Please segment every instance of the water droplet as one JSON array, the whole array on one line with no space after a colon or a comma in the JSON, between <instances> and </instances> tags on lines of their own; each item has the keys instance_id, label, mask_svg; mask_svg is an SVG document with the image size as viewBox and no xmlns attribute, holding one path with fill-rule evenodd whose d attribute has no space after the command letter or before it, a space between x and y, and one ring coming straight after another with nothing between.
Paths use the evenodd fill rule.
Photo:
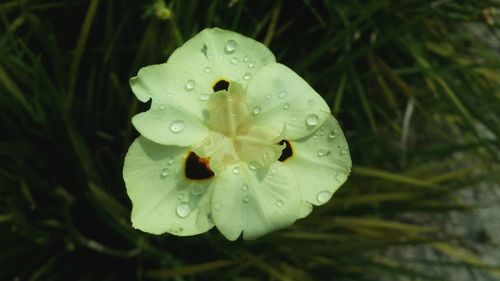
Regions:
<instances>
[{"instance_id":1,"label":"water droplet","mask_svg":"<svg viewBox=\"0 0 500 281\"><path fill-rule=\"evenodd\" d=\"M168 93L167 96L168 98L172 98L173 96L173 94L172 93Z\"/></svg>"},{"instance_id":2,"label":"water droplet","mask_svg":"<svg viewBox=\"0 0 500 281\"><path fill-rule=\"evenodd\" d=\"M296 121L297 119L297 115L293 114L295 115L292 115L292 119L291 117L292 121Z\"/></svg>"},{"instance_id":3,"label":"water droplet","mask_svg":"<svg viewBox=\"0 0 500 281\"><path fill-rule=\"evenodd\" d=\"M252 63L249 63L248 67L250 68L254 68L255 67L255 63L254 62L250 62Z\"/></svg>"},{"instance_id":4,"label":"water droplet","mask_svg":"<svg viewBox=\"0 0 500 281\"><path fill-rule=\"evenodd\" d=\"M321 150L318 150L317 155L319 157L324 157L329 155L330 153L330 152L323 149L319 149Z\"/></svg>"},{"instance_id":5,"label":"water droplet","mask_svg":"<svg viewBox=\"0 0 500 281\"><path fill-rule=\"evenodd\" d=\"M318 193L316 198L319 203L324 203L328 201L332 195L332 193L326 190L325 190Z\"/></svg>"},{"instance_id":6,"label":"water droplet","mask_svg":"<svg viewBox=\"0 0 500 281\"><path fill-rule=\"evenodd\" d=\"M313 140L317 140L318 138L317 134L316 136L315 134L313 137Z\"/></svg>"},{"instance_id":7,"label":"water droplet","mask_svg":"<svg viewBox=\"0 0 500 281\"><path fill-rule=\"evenodd\" d=\"M286 92L288 91L283 91L285 90L281 91L278 93L278 97L282 99L286 97L288 93Z\"/></svg>"},{"instance_id":8,"label":"water droplet","mask_svg":"<svg viewBox=\"0 0 500 281\"><path fill-rule=\"evenodd\" d=\"M185 89L188 91L190 91L194 89L196 84L197 83L193 80L192 79L188 80L185 84Z\"/></svg>"},{"instance_id":9,"label":"water droplet","mask_svg":"<svg viewBox=\"0 0 500 281\"><path fill-rule=\"evenodd\" d=\"M234 40L228 40L225 46L225 47L224 51L229 54L234 52L236 49L238 45L238 43Z\"/></svg>"},{"instance_id":10,"label":"water droplet","mask_svg":"<svg viewBox=\"0 0 500 281\"><path fill-rule=\"evenodd\" d=\"M283 106L284 111L285 110L288 110L290 106L290 104L289 103L285 103Z\"/></svg>"},{"instance_id":11,"label":"water droplet","mask_svg":"<svg viewBox=\"0 0 500 281\"><path fill-rule=\"evenodd\" d=\"M234 175L235 174L239 174L240 172L240 168L238 167L234 167L232 171Z\"/></svg>"},{"instance_id":12,"label":"water droplet","mask_svg":"<svg viewBox=\"0 0 500 281\"><path fill-rule=\"evenodd\" d=\"M177 196L178 199L181 200L185 197L184 196L182 193L179 193Z\"/></svg>"},{"instance_id":13,"label":"water droplet","mask_svg":"<svg viewBox=\"0 0 500 281\"><path fill-rule=\"evenodd\" d=\"M242 190L245 191L249 190L248 189L248 185L247 184L243 184L242 186Z\"/></svg>"},{"instance_id":14,"label":"water droplet","mask_svg":"<svg viewBox=\"0 0 500 281\"><path fill-rule=\"evenodd\" d=\"M330 132L328 136L329 141L330 140L333 140L337 138L337 130L334 130Z\"/></svg>"},{"instance_id":15,"label":"water droplet","mask_svg":"<svg viewBox=\"0 0 500 281\"><path fill-rule=\"evenodd\" d=\"M268 94L267 96L266 94L266 99L270 99L271 97L272 96Z\"/></svg>"},{"instance_id":16,"label":"water droplet","mask_svg":"<svg viewBox=\"0 0 500 281\"><path fill-rule=\"evenodd\" d=\"M170 170L167 168L163 168L161 171L160 176L161 174L161 178L165 178L170 175Z\"/></svg>"},{"instance_id":17,"label":"water droplet","mask_svg":"<svg viewBox=\"0 0 500 281\"><path fill-rule=\"evenodd\" d=\"M272 174L276 173L276 169L274 168L272 168L271 171Z\"/></svg>"},{"instance_id":18,"label":"water droplet","mask_svg":"<svg viewBox=\"0 0 500 281\"><path fill-rule=\"evenodd\" d=\"M346 147L342 147L344 148L341 148L340 153L342 155L346 155L348 151Z\"/></svg>"},{"instance_id":19,"label":"water droplet","mask_svg":"<svg viewBox=\"0 0 500 281\"><path fill-rule=\"evenodd\" d=\"M245 195L247 196L244 196L243 201L245 203L247 203L251 201L251 197L249 195Z\"/></svg>"},{"instance_id":20,"label":"water droplet","mask_svg":"<svg viewBox=\"0 0 500 281\"><path fill-rule=\"evenodd\" d=\"M191 208L189 204L187 203L179 203L181 204L177 205L176 211L177 215L181 218L186 218L190 213L191 212Z\"/></svg>"},{"instance_id":21,"label":"water droplet","mask_svg":"<svg viewBox=\"0 0 500 281\"><path fill-rule=\"evenodd\" d=\"M312 114L307 115L305 121L307 126L309 127L313 127L317 126L319 122L319 118L318 115L312 113Z\"/></svg>"},{"instance_id":22,"label":"water droplet","mask_svg":"<svg viewBox=\"0 0 500 281\"><path fill-rule=\"evenodd\" d=\"M222 208L222 204L219 202L215 202L213 206L216 210L220 210Z\"/></svg>"},{"instance_id":23,"label":"water droplet","mask_svg":"<svg viewBox=\"0 0 500 281\"><path fill-rule=\"evenodd\" d=\"M236 65L239 63L239 58L237 57L231 57L230 59L230 63Z\"/></svg>"},{"instance_id":24,"label":"water droplet","mask_svg":"<svg viewBox=\"0 0 500 281\"><path fill-rule=\"evenodd\" d=\"M167 159L167 163L168 165L172 165L174 161L174 159L170 157L168 158Z\"/></svg>"},{"instance_id":25,"label":"water droplet","mask_svg":"<svg viewBox=\"0 0 500 281\"><path fill-rule=\"evenodd\" d=\"M211 71L211 67L208 66L204 68L204 72L206 73L210 73Z\"/></svg>"},{"instance_id":26,"label":"water droplet","mask_svg":"<svg viewBox=\"0 0 500 281\"><path fill-rule=\"evenodd\" d=\"M210 97L208 94L201 94L199 98L201 101L208 101Z\"/></svg>"},{"instance_id":27,"label":"water droplet","mask_svg":"<svg viewBox=\"0 0 500 281\"><path fill-rule=\"evenodd\" d=\"M347 176L344 172L341 172L337 173L336 177L335 177L338 182L341 183L345 182L347 178Z\"/></svg>"},{"instance_id":28,"label":"water droplet","mask_svg":"<svg viewBox=\"0 0 500 281\"><path fill-rule=\"evenodd\" d=\"M248 62L250 58L248 55L245 55L243 59L243 62Z\"/></svg>"},{"instance_id":29,"label":"water droplet","mask_svg":"<svg viewBox=\"0 0 500 281\"><path fill-rule=\"evenodd\" d=\"M159 107L160 110L163 110L167 107L163 104L160 104Z\"/></svg>"},{"instance_id":30,"label":"water droplet","mask_svg":"<svg viewBox=\"0 0 500 281\"><path fill-rule=\"evenodd\" d=\"M261 111L261 107L259 106L255 106L253 109L253 114L256 115L260 113Z\"/></svg>"},{"instance_id":31,"label":"water droplet","mask_svg":"<svg viewBox=\"0 0 500 281\"><path fill-rule=\"evenodd\" d=\"M250 73L246 73L243 77L244 80L250 80L251 78L251 74Z\"/></svg>"},{"instance_id":32,"label":"water droplet","mask_svg":"<svg viewBox=\"0 0 500 281\"><path fill-rule=\"evenodd\" d=\"M249 164L250 171L251 170L255 171L256 170L260 167L259 163L255 162L256 161L251 161Z\"/></svg>"},{"instance_id":33,"label":"water droplet","mask_svg":"<svg viewBox=\"0 0 500 281\"><path fill-rule=\"evenodd\" d=\"M198 195L202 194L205 190L203 186L201 185L197 185L195 186L191 189L191 193L194 195Z\"/></svg>"},{"instance_id":34,"label":"water droplet","mask_svg":"<svg viewBox=\"0 0 500 281\"><path fill-rule=\"evenodd\" d=\"M283 200L277 200L276 202L276 206L281 207L284 205L284 204Z\"/></svg>"},{"instance_id":35,"label":"water droplet","mask_svg":"<svg viewBox=\"0 0 500 281\"><path fill-rule=\"evenodd\" d=\"M316 100L310 99L308 100L308 104L312 106L313 105L317 102L314 101Z\"/></svg>"},{"instance_id":36,"label":"water droplet","mask_svg":"<svg viewBox=\"0 0 500 281\"><path fill-rule=\"evenodd\" d=\"M185 126L185 125L184 121L180 120L174 120L170 125L170 131L175 134L176 134L184 130Z\"/></svg>"}]
</instances>

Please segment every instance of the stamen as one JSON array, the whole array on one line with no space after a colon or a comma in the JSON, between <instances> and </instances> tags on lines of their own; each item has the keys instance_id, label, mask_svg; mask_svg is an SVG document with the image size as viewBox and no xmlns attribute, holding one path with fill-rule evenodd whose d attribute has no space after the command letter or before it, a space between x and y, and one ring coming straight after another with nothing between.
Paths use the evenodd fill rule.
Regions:
<instances>
[{"instance_id":1,"label":"stamen","mask_svg":"<svg viewBox=\"0 0 500 281\"><path fill-rule=\"evenodd\" d=\"M200 157L193 152L190 152L186 160L185 165L185 175L187 179L201 180L208 179L214 176L214 172L210 168L209 163L209 159L203 158Z\"/></svg>"},{"instance_id":2,"label":"stamen","mask_svg":"<svg viewBox=\"0 0 500 281\"><path fill-rule=\"evenodd\" d=\"M292 155L293 157L293 151L292 147L289 142L288 140L282 140L278 143L281 145L284 144L286 145L284 149L283 148L282 153L278 159L281 163L282 162L291 157Z\"/></svg>"},{"instance_id":3,"label":"stamen","mask_svg":"<svg viewBox=\"0 0 500 281\"><path fill-rule=\"evenodd\" d=\"M221 79L214 84L213 88L214 92L221 91L221 90L225 90L227 91L229 86L229 82L225 80Z\"/></svg>"}]
</instances>

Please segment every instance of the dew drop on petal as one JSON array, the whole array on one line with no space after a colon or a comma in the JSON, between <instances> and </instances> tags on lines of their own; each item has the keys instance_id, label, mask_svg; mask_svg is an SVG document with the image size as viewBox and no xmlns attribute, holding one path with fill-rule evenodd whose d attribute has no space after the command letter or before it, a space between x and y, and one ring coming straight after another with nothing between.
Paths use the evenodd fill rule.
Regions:
<instances>
[{"instance_id":1,"label":"dew drop on petal","mask_svg":"<svg viewBox=\"0 0 500 281\"><path fill-rule=\"evenodd\" d=\"M261 111L261 107L259 106L255 106L253 109L253 114L256 115L260 113Z\"/></svg>"},{"instance_id":2,"label":"dew drop on petal","mask_svg":"<svg viewBox=\"0 0 500 281\"><path fill-rule=\"evenodd\" d=\"M250 68L254 68L255 67L255 63L253 62L252 62L247 66Z\"/></svg>"},{"instance_id":3,"label":"dew drop on petal","mask_svg":"<svg viewBox=\"0 0 500 281\"><path fill-rule=\"evenodd\" d=\"M238 167L234 167L232 171L234 175L235 174L239 174L240 172L240 168Z\"/></svg>"},{"instance_id":4,"label":"dew drop on petal","mask_svg":"<svg viewBox=\"0 0 500 281\"><path fill-rule=\"evenodd\" d=\"M251 201L251 197L249 195L245 195L247 196L244 196L243 201L245 203L247 203Z\"/></svg>"},{"instance_id":5,"label":"dew drop on petal","mask_svg":"<svg viewBox=\"0 0 500 281\"><path fill-rule=\"evenodd\" d=\"M242 190L245 191L249 190L248 189L248 185L247 184L243 184L242 186Z\"/></svg>"},{"instance_id":6,"label":"dew drop on petal","mask_svg":"<svg viewBox=\"0 0 500 281\"><path fill-rule=\"evenodd\" d=\"M191 210L191 208L189 204L187 203L180 203L176 208L176 214L181 218L185 218L190 214Z\"/></svg>"},{"instance_id":7,"label":"dew drop on petal","mask_svg":"<svg viewBox=\"0 0 500 281\"><path fill-rule=\"evenodd\" d=\"M245 55L243 58L243 62L248 62L250 58L248 55Z\"/></svg>"},{"instance_id":8,"label":"dew drop on petal","mask_svg":"<svg viewBox=\"0 0 500 281\"><path fill-rule=\"evenodd\" d=\"M175 120L177 121L173 121L170 125L170 131L175 134L180 132L184 130L185 126L185 125L184 121L180 120Z\"/></svg>"},{"instance_id":9,"label":"dew drop on petal","mask_svg":"<svg viewBox=\"0 0 500 281\"><path fill-rule=\"evenodd\" d=\"M208 101L210 97L208 94L201 94L199 98L201 101Z\"/></svg>"},{"instance_id":10,"label":"dew drop on petal","mask_svg":"<svg viewBox=\"0 0 500 281\"><path fill-rule=\"evenodd\" d=\"M201 195L204 191L204 187L201 185L197 185L195 186L191 189L191 193L194 195Z\"/></svg>"},{"instance_id":11,"label":"dew drop on petal","mask_svg":"<svg viewBox=\"0 0 500 281\"><path fill-rule=\"evenodd\" d=\"M337 130L334 130L330 132L328 136L329 141L330 140L333 140L337 138Z\"/></svg>"},{"instance_id":12,"label":"dew drop on petal","mask_svg":"<svg viewBox=\"0 0 500 281\"><path fill-rule=\"evenodd\" d=\"M168 158L167 159L167 163L168 165L172 165L174 163L174 159L170 157Z\"/></svg>"},{"instance_id":13,"label":"dew drop on petal","mask_svg":"<svg viewBox=\"0 0 500 281\"><path fill-rule=\"evenodd\" d=\"M340 153L342 155L346 155L347 153L348 152L346 147L342 147L344 148L341 148Z\"/></svg>"},{"instance_id":14,"label":"dew drop on petal","mask_svg":"<svg viewBox=\"0 0 500 281\"><path fill-rule=\"evenodd\" d=\"M230 59L230 63L234 65L237 65L239 62L239 58L237 57L231 57Z\"/></svg>"},{"instance_id":15,"label":"dew drop on petal","mask_svg":"<svg viewBox=\"0 0 500 281\"><path fill-rule=\"evenodd\" d=\"M276 206L281 207L285 204L284 203L283 200L280 199L276 201Z\"/></svg>"},{"instance_id":16,"label":"dew drop on petal","mask_svg":"<svg viewBox=\"0 0 500 281\"><path fill-rule=\"evenodd\" d=\"M185 84L185 89L188 91L190 91L194 89L196 84L197 83L193 80L192 79L188 80Z\"/></svg>"},{"instance_id":17,"label":"dew drop on petal","mask_svg":"<svg viewBox=\"0 0 500 281\"><path fill-rule=\"evenodd\" d=\"M211 67L208 66L204 68L204 72L206 73L210 73L211 71Z\"/></svg>"},{"instance_id":18,"label":"dew drop on petal","mask_svg":"<svg viewBox=\"0 0 500 281\"><path fill-rule=\"evenodd\" d=\"M318 150L317 155L319 157L324 157L329 155L330 153L330 152L323 149L319 149L321 150Z\"/></svg>"},{"instance_id":19,"label":"dew drop on petal","mask_svg":"<svg viewBox=\"0 0 500 281\"><path fill-rule=\"evenodd\" d=\"M228 40L225 46L224 51L229 54L234 52L237 48L238 44L235 40Z\"/></svg>"},{"instance_id":20,"label":"dew drop on petal","mask_svg":"<svg viewBox=\"0 0 500 281\"><path fill-rule=\"evenodd\" d=\"M251 78L251 74L249 73L245 73L245 75L243 77L244 80L250 80Z\"/></svg>"},{"instance_id":21,"label":"dew drop on petal","mask_svg":"<svg viewBox=\"0 0 500 281\"><path fill-rule=\"evenodd\" d=\"M317 114L312 113L308 115L307 114L305 121L307 126L309 127L313 127L317 126L319 122L319 118Z\"/></svg>"},{"instance_id":22,"label":"dew drop on petal","mask_svg":"<svg viewBox=\"0 0 500 281\"><path fill-rule=\"evenodd\" d=\"M177 196L178 199L181 200L185 197L184 196L182 193L179 193Z\"/></svg>"},{"instance_id":23,"label":"dew drop on petal","mask_svg":"<svg viewBox=\"0 0 500 281\"><path fill-rule=\"evenodd\" d=\"M170 174L170 170L168 168L164 168L162 169L160 174L161 178L165 178L169 176Z\"/></svg>"},{"instance_id":24,"label":"dew drop on petal","mask_svg":"<svg viewBox=\"0 0 500 281\"><path fill-rule=\"evenodd\" d=\"M271 97L272 96L268 94L267 96L266 94L266 99L270 99Z\"/></svg>"},{"instance_id":25,"label":"dew drop on petal","mask_svg":"<svg viewBox=\"0 0 500 281\"><path fill-rule=\"evenodd\" d=\"M167 96L168 98L172 98L173 96L173 94L172 93L168 93Z\"/></svg>"},{"instance_id":26,"label":"dew drop on petal","mask_svg":"<svg viewBox=\"0 0 500 281\"><path fill-rule=\"evenodd\" d=\"M278 93L278 97L282 99L286 97L288 93L286 92L288 91L283 91L285 90L281 91Z\"/></svg>"},{"instance_id":27,"label":"dew drop on petal","mask_svg":"<svg viewBox=\"0 0 500 281\"><path fill-rule=\"evenodd\" d=\"M284 111L285 110L288 110L290 106L290 104L289 103L285 103L283 106Z\"/></svg>"},{"instance_id":28,"label":"dew drop on petal","mask_svg":"<svg viewBox=\"0 0 500 281\"><path fill-rule=\"evenodd\" d=\"M316 103L314 99L309 99L308 101L308 105L312 105L311 106L315 104Z\"/></svg>"},{"instance_id":29,"label":"dew drop on petal","mask_svg":"<svg viewBox=\"0 0 500 281\"><path fill-rule=\"evenodd\" d=\"M160 110L163 110L167 107L163 104L160 104L159 107Z\"/></svg>"},{"instance_id":30,"label":"dew drop on petal","mask_svg":"<svg viewBox=\"0 0 500 281\"><path fill-rule=\"evenodd\" d=\"M219 202L215 202L213 206L215 208L213 209L220 210L222 208L222 204Z\"/></svg>"},{"instance_id":31,"label":"dew drop on petal","mask_svg":"<svg viewBox=\"0 0 500 281\"><path fill-rule=\"evenodd\" d=\"M337 174L335 178L338 181L336 182L342 183L346 181L347 177L347 176L344 172L341 172L337 173Z\"/></svg>"},{"instance_id":32,"label":"dew drop on petal","mask_svg":"<svg viewBox=\"0 0 500 281\"><path fill-rule=\"evenodd\" d=\"M249 164L249 166L250 170L254 170L253 171L257 170L260 166L257 162L253 161L252 160Z\"/></svg>"},{"instance_id":33,"label":"dew drop on petal","mask_svg":"<svg viewBox=\"0 0 500 281\"><path fill-rule=\"evenodd\" d=\"M332 193L326 190L325 190L318 193L316 198L319 203L324 203L328 201L332 195Z\"/></svg>"}]
</instances>

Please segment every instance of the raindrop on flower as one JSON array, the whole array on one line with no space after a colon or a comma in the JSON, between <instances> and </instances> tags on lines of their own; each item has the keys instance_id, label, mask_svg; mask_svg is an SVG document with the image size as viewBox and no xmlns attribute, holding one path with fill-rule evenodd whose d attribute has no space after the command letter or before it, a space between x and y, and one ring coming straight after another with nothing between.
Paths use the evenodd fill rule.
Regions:
<instances>
[{"instance_id":1,"label":"raindrop on flower","mask_svg":"<svg viewBox=\"0 0 500 281\"><path fill-rule=\"evenodd\" d=\"M256 162L255 161L251 161L249 164L250 171L251 170L253 170L254 171L258 169L260 165Z\"/></svg>"},{"instance_id":2,"label":"raindrop on flower","mask_svg":"<svg viewBox=\"0 0 500 281\"><path fill-rule=\"evenodd\" d=\"M319 203L323 203L327 202L330 198L332 194L332 193L326 190L325 190L318 193L316 198Z\"/></svg>"},{"instance_id":3,"label":"raindrop on flower","mask_svg":"<svg viewBox=\"0 0 500 281\"><path fill-rule=\"evenodd\" d=\"M309 127L313 127L317 126L319 122L319 118L317 114L312 113L308 115L307 114L305 121L307 126Z\"/></svg>"},{"instance_id":4,"label":"raindrop on flower","mask_svg":"<svg viewBox=\"0 0 500 281\"><path fill-rule=\"evenodd\" d=\"M323 150L325 149L320 149L319 151L318 149L317 156L320 157L324 157L329 155L330 154L329 151Z\"/></svg>"},{"instance_id":5,"label":"raindrop on flower","mask_svg":"<svg viewBox=\"0 0 500 281\"><path fill-rule=\"evenodd\" d=\"M245 191L249 190L248 189L248 185L247 184L243 184L242 186L242 190Z\"/></svg>"},{"instance_id":6,"label":"raindrop on flower","mask_svg":"<svg viewBox=\"0 0 500 281\"><path fill-rule=\"evenodd\" d=\"M185 197L184 196L182 193L179 193L177 196L178 199L181 200Z\"/></svg>"},{"instance_id":7,"label":"raindrop on flower","mask_svg":"<svg viewBox=\"0 0 500 281\"><path fill-rule=\"evenodd\" d=\"M234 175L235 174L239 174L240 172L240 168L238 167L234 167L232 171Z\"/></svg>"},{"instance_id":8,"label":"raindrop on flower","mask_svg":"<svg viewBox=\"0 0 500 281\"><path fill-rule=\"evenodd\" d=\"M345 147L341 148L340 153L342 155L348 154L347 153L347 149L348 148Z\"/></svg>"},{"instance_id":9,"label":"raindrop on flower","mask_svg":"<svg viewBox=\"0 0 500 281\"><path fill-rule=\"evenodd\" d=\"M168 158L167 159L167 163L168 165L172 165L174 163L174 159L170 157Z\"/></svg>"},{"instance_id":10,"label":"raindrop on flower","mask_svg":"<svg viewBox=\"0 0 500 281\"><path fill-rule=\"evenodd\" d=\"M190 214L191 210L191 208L189 204L187 203L179 203L181 204L177 205L176 210L177 215L181 218L185 218Z\"/></svg>"},{"instance_id":11,"label":"raindrop on flower","mask_svg":"<svg viewBox=\"0 0 500 281\"><path fill-rule=\"evenodd\" d=\"M210 97L208 94L201 94L199 98L201 101L208 101Z\"/></svg>"},{"instance_id":12,"label":"raindrop on flower","mask_svg":"<svg viewBox=\"0 0 500 281\"><path fill-rule=\"evenodd\" d=\"M238 45L238 43L234 40L228 40L225 46L224 51L229 54L234 52L236 49Z\"/></svg>"},{"instance_id":13,"label":"raindrop on flower","mask_svg":"<svg viewBox=\"0 0 500 281\"><path fill-rule=\"evenodd\" d=\"M250 68L254 68L255 67L255 63L253 62L252 62L247 66Z\"/></svg>"},{"instance_id":14,"label":"raindrop on flower","mask_svg":"<svg viewBox=\"0 0 500 281\"><path fill-rule=\"evenodd\" d=\"M170 170L167 168L163 168L161 171L160 176L161 174L161 178L165 178L170 175Z\"/></svg>"},{"instance_id":15,"label":"raindrop on flower","mask_svg":"<svg viewBox=\"0 0 500 281\"><path fill-rule=\"evenodd\" d=\"M194 89L196 84L197 83L193 80L191 79L187 81L185 85L185 89L188 91L190 91Z\"/></svg>"},{"instance_id":16,"label":"raindrop on flower","mask_svg":"<svg viewBox=\"0 0 500 281\"><path fill-rule=\"evenodd\" d=\"M185 126L185 122L181 120L175 120L177 121L173 121L170 125L170 131L175 134L180 132L184 130Z\"/></svg>"},{"instance_id":17,"label":"raindrop on flower","mask_svg":"<svg viewBox=\"0 0 500 281\"><path fill-rule=\"evenodd\" d=\"M239 59L236 57L231 57L230 60L231 63L235 65L237 65L239 63Z\"/></svg>"},{"instance_id":18,"label":"raindrop on flower","mask_svg":"<svg viewBox=\"0 0 500 281\"><path fill-rule=\"evenodd\" d=\"M194 195L199 195L203 193L204 191L204 187L200 185L198 185L194 186L191 190L191 193Z\"/></svg>"},{"instance_id":19,"label":"raindrop on flower","mask_svg":"<svg viewBox=\"0 0 500 281\"><path fill-rule=\"evenodd\" d=\"M222 204L219 202L215 202L213 206L216 210L220 210L222 208Z\"/></svg>"},{"instance_id":20,"label":"raindrop on flower","mask_svg":"<svg viewBox=\"0 0 500 281\"><path fill-rule=\"evenodd\" d=\"M206 73L210 73L211 72L211 68L208 66L204 68L204 72Z\"/></svg>"},{"instance_id":21,"label":"raindrop on flower","mask_svg":"<svg viewBox=\"0 0 500 281\"><path fill-rule=\"evenodd\" d=\"M330 132L328 136L328 139L333 140L337 138L337 130L334 130Z\"/></svg>"},{"instance_id":22,"label":"raindrop on flower","mask_svg":"<svg viewBox=\"0 0 500 281\"><path fill-rule=\"evenodd\" d=\"M312 106L313 105L315 104L315 100L311 99L309 99L308 102L308 104Z\"/></svg>"},{"instance_id":23,"label":"raindrop on flower","mask_svg":"<svg viewBox=\"0 0 500 281\"><path fill-rule=\"evenodd\" d=\"M251 78L251 74L250 73L246 73L243 77L244 80L249 80Z\"/></svg>"},{"instance_id":24,"label":"raindrop on flower","mask_svg":"<svg viewBox=\"0 0 500 281\"><path fill-rule=\"evenodd\" d=\"M271 97L272 96L268 94L267 96L266 94L266 99L270 99Z\"/></svg>"},{"instance_id":25,"label":"raindrop on flower","mask_svg":"<svg viewBox=\"0 0 500 281\"><path fill-rule=\"evenodd\" d=\"M285 110L288 110L290 106L290 104L289 103L285 103L283 106L284 111Z\"/></svg>"},{"instance_id":26,"label":"raindrop on flower","mask_svg":"<svg viewBox=\"0 0 500 281\"><path fill-rule=\"evenodd\" d=\"M243 59L243 62L248 62L250 58L249 57L248 55L245 55Z\"/></svg>"},{"instance_id":27,"label":"raindrop on flower","mask_svg":"<svg viewBox=\"0 0 500 281\"><path fill-rule=\"evenodd\" d=\"M160 110L163 110L167 107L163 104L160 104L159 107Z\"/></svg>"},{"instance_id":28,"label":"raindrop on flower","mask_svg":"<svg viewBox=\"0 0 500 281\"><path fill-rule=\"evenodd\" d=\"M253 114L256 115L260 113L261 111L261 107L259 106L255 106L253 109Z\"/></svg>"},{"instance_id":29,"label":"raindrop on flower","mask_svg":"<svg viewBox=\"0 0 500 281\"><path fill-rule=\"evenodd\" d=\"M278 94L278 97L282 99L286 97L288 93L287 92L283 90L284 91L280 91Z\"/></svg>"},{"instance_id":30,"label":"raindrop on flower","mask_svg":"<svg viewBox=\"0 0 500 281\"><path fill-rule=\"evenodd\" d=\"M338 172L340 173L337 173L336 177L335 177L338 182L341 183L345 182L347 178L347 174L343 172Z\"/></svg>"},{"instance_id":31,"label":"raindrop on flower","mask_svg":"<svg viewBox=\"0 0 500 281\"><path fill-rule=\"evenodd\" d=\"M282 201L281 199L276 201L276 206L281 207L284 205L283 199Z\"/></svg>"},{"instance_id":32,"label":"raindrop on flower","mask_svg":"<svg viewBox=\"0 0 500 281\"><path fill-rule=\"evenodd\" d=\"M251 201L251 197L249 195L245 195L247 196L244 196L243 201L245 203L247 203Z\"/></svg>"},{"instance_id":33,"label":"raindrop on flower","mask_svg":"<svg viewBox=\"0 0 500 281\"><path fill-rule=\"evenodd\" d=\"M173 94L172 93L168 93L167 96L168 98L172 98L173 96Z\"/></svg>"}]
</instances>

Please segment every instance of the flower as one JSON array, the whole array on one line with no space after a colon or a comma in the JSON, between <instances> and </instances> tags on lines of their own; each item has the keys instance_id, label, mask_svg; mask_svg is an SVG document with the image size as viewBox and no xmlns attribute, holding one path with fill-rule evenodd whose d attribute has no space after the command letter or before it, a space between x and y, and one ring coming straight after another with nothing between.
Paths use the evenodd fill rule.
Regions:
<instances>
[{"instance_id":1,"label":"flower","mask_svg":"<svg viewBox=\"0 0 500 281\"><path fill-rule=\"evenodd\" d=\"M156 234L169 233L181 236L194 235L206 232L214 226L229 240L236 240L242 233L243 239L252 239L288 226L298 219L307 216L312 210L312 205L321 205L327 202L335 191L346 181L351 165L346 139L324 100L302 78L285 66L276 62L273 54L263 44L233 32L215 28L203 30L175 51L166 63L144 67L130 81L131 88L141 102L152 101L150 109L133 117L132 122L141 135L131 146L125 158L123 174L128 194L133 204L131 219L134 227L146 232Z\"/></svg>"}]
</instances>

